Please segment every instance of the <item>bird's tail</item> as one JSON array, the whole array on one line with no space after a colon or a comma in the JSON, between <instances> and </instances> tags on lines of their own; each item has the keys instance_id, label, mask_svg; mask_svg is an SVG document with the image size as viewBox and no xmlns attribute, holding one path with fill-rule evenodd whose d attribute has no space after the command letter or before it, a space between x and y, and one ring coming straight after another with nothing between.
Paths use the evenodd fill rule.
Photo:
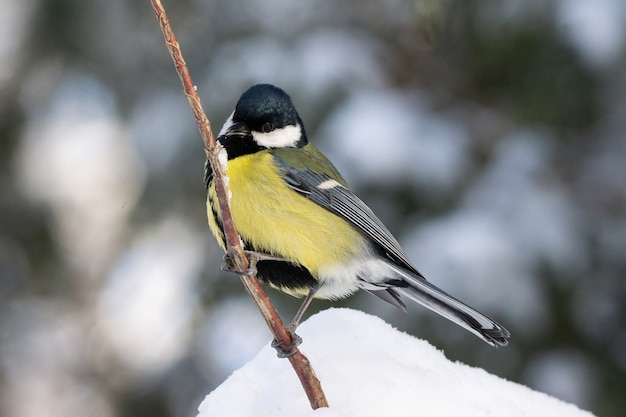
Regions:
<instances>
[{"instance_id":1,"label":"bird's tail","mask_svg":"<svg viewBox=\"0 0 626 417\"><path fill-rule=\"evenodd\" d=\"M448 294L423 278L395 265L391 266L402 276L406 286L396 286L392 289L397 291L414 301L430 309L473 333L494 347L507 345L510 334L504 327Z\"/></svg>"}]
</instances>

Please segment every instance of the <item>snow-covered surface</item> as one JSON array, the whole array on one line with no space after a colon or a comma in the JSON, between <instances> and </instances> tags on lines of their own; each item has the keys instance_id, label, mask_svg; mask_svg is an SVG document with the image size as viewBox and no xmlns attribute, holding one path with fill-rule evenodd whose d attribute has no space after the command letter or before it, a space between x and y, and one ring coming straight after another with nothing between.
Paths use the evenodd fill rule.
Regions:
<instances>
[{"instance_id":1,"label":"snow-covered surface","mask_svg":"<svg viewBox=\"0 0 626 417\"><path fill-rule=\"evenodd\" d=\"M323 416L327 417L408 416L499 416L529 416L590 417L592 414L555 398L490 374L481 369L449 361L443 353L424 341L396 330L380 319L355 310L343 309L329 309L313 316L299 327L298 332L304 339L301 349L311 362L326 394L330 408L312 411L289 361L277 358L274 350L267 346L250 362L235 372L220 386L207 396L200 406L198 417L226 416L233 417L256 416Z\"/></svg>"}]
</instances>

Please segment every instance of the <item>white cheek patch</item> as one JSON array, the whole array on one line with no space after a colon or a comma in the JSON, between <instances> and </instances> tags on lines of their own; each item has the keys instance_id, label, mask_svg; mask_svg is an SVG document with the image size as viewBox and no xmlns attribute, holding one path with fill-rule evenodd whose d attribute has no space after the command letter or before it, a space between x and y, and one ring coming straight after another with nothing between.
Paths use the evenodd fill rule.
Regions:
<instances>
[{"instance_id":1,"label":"white cheek patch","mask_svg":"<svg viewBox=\"0 0 626 417\"><path fill-rule=\"evenodd\" d=\"M225 135L227 130L233 125L233 120L232 120L234 113L234 111L233 111L224 124L218 134L218 137Z\"/></svg>"},{"instance_id":2,"label":"white cheek patch","mask_svg":"<svg viewBox=\"0 0 626 417\"><path fill-rule=\"evenodd\" d=\"M292 125L280 128L268 133L256 132L252 132L253 138L258 145L268 148L294 147L301 138L302 130L300 125Z\"/></svg>"}]
</instances>

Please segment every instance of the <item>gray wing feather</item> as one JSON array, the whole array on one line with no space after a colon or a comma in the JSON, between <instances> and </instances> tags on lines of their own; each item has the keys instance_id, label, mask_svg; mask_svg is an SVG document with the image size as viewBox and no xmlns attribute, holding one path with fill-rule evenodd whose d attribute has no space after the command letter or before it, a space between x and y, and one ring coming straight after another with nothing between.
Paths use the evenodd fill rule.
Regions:
<instances>
[{"instance_id":1,"label":"gray wing feather","mask_svg":"<svg viewBox=\"0 0 626 417\"><path fill-rule=\"evenodd\" d=\"M388 257L419 276L422 276L404 253L400 245L390 232L365 203L356 196L352 191L338 183L333 187L319 188L320 184L335 180L328 175L316 173L307 169L294 168L277 157L275 158L283 170L283 177L290 188L313 201L320 206L336 214L352 224L359 230L382 248Z\"/></svg>"},{"instance_id":2,"label":"gray wing feather","mask_svg":"<svg viewBox=\"0 0 626 417\"><path fill-rule=\"evenodd\" d=\"M456 299L427 281L410 262L402 250L399 244L389 231L368 207L353 193L328 175L316 173L304 168L294 168L280 159L275 158L283 170L283 177L290 188L314 202L348 221L380 247L390 261L388 265L404 278L405 285L373 291L368 291L405 311L405 307L398 294L402 294L436 312L472 332L493 346L503 346L507 344L507 339L510 335L508 331L497 323Z\"/></svg>"}]
</instances>

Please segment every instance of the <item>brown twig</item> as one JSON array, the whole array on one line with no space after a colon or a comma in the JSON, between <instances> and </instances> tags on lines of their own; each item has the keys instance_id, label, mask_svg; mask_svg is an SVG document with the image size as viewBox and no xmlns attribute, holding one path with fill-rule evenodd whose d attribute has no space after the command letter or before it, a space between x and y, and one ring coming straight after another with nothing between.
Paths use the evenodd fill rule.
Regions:
<instances>
[{"instance_id":1,"label":"brown twig","mask_svg":"<svg viewBox=\"0 0 626 417\"><path fill-rule=\"evenodd\" d=\"M236 267L241 271L246 271L248 267L248 260L245 255L230 211L224 173L218 158L220 148L217 144L211 130L210 123L203 110L200 100L190 76L189 71L160 0L151 0L152 5L165 39L166 45L171 55L183 86L184 92L191 107L203 140L205 153L213 171L215 183L227 246ZM291 336L263 288L255 276L241 275L242 282L262 314L276 341L283 346L292 346ZM308 359L302 354L298 348L294 346L293 353L289 359L309 399L312 408L329 407L319 381L316 377Z\"/></svg>"}]
</instances>

